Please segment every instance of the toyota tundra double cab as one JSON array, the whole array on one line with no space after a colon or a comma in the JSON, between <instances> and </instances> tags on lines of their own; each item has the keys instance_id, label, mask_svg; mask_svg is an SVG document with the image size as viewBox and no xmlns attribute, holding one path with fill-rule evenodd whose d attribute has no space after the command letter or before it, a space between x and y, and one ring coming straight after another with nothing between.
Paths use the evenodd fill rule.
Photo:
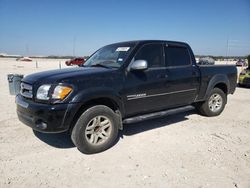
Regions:
<instances>
[{"instance_id":1,"label":"toyota tundra double cab","mask_svg":"<svg viewBox=\"0 0 250 188\"><path fill-rule=\"evenodd\" d=\"M24 77L21 83L21 92L16 96L17 112L19 120L33 129L45 133L54 133L67 131L71 134L71 138L76 147L83 153L95 153L103 151L111 147L115 142L118 137L118 131L122 129L124 124L146 119L149 117L158 117L168 111L180 108L184 108L189 105L194 105L199 113L206 116L217 116L222 112L227 102L227 95L234 93L236 87L237 71L235 66L225 65L208 65L200 66L196 64L194 55L189 45L182 42L151 40L143 40L117 43L105 46L95 52L81 67L41 72L28 75Z\"/></svg>"}]
</instances>

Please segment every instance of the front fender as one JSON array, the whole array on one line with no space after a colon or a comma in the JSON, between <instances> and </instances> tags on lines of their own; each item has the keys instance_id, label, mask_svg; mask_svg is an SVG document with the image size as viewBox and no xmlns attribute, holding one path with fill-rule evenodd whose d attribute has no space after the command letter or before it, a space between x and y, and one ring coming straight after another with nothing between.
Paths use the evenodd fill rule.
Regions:
<instances>
[{"instance_id":1,"label":"front fender","mask_svg":"<svg viewBox=\"0 0 250 188\"><path fill-rule=\"evenodd\" d=\"M115 91L110 88L106 88L103 87L99 88L95 88L87 89L77 92L77 94L71 99L70 103L79 103L83 104L89 101L100 98L107 98L111 100L117 104L121 113L124 114L124 105L123 105L121 96Z\"/></svg>"}]
</instances>

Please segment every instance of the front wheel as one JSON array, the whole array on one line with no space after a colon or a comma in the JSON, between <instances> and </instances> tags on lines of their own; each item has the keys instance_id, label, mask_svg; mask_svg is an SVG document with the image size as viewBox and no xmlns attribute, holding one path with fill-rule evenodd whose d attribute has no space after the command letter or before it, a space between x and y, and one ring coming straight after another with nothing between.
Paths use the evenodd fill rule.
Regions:
<instances>
[{"instance_id":1,"label":"front wheel","mask_svg":"<svg viewBox=\"0 0 250 188\"><path fill-rule=\"evenodd\" d=\"M201 114L209 117L213 116L217 116L221 114L221 113L224 109L227 102L227 97L225 93L220 89L218 88L214 88L211 92L208 98L205 102L197 104L196 103L196 108Z\"/></svg>"},{"instance_id":2,"label":"front wheel","mask_svg":"<svg viewBox=\"0 0 250 188\"><path fill-rule=\"evenodd\" d=\"M102 105L98 105L92 107L88 109L80 116L73 129L71 135L71 139L78 149L80 151L83 153L90 154L97 153L105 150L111 147L115 142L118 137L118 131L119 119L113 110L106 106Z\"/></svg>"}]
</instances>

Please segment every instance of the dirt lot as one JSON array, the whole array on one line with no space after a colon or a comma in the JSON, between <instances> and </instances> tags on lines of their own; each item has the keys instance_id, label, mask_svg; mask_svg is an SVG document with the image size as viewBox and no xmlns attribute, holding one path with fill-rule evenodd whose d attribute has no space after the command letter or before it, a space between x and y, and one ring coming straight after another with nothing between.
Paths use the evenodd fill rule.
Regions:
<instances>
[{"instance_id":1,"label":"dirt lot","mask_svg":"<svg viewBox=\"0 0 250 188\"><path fill-rule=\"evenodd\" d=\"M228 97L228 103L224 111L219 117L209 118L200 116L193 110L163 118L129 125L121 132L120 139L116 145L103 153L92 155L84 155L75 148L66 134L42 134L35 133L28 127L18 121L15 111L14 97L8 94L8 85L6 77L7 73L21 73L25 74L59 67L59 60L48 61L44 60L38 60L38 69L34 62L19 62L9 59L0 59L0 83L1 87L0 98L0 187L102 187L193 187L250 188L250 89L237 88L235 94Z\"/></svg>"}]
</instances>

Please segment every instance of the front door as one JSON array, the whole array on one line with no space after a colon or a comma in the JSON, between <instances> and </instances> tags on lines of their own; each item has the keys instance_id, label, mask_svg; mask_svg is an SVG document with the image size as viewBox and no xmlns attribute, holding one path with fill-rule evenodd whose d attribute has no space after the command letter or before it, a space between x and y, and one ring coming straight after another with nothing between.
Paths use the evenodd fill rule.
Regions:
<instances>
[{"instance_id":1,"label":"front door","mask_svg":"<svg viewBox=\"0 0 250 188\"><path fill-rule=\"evenodd\" d=\"M136 55L135 54L134 60L146 60L148 63L148 70L128 71L126 77L124 90L125 96L124 95L125 101L125 108L127 113L126 116L131 116L139 113L143 114L144 113L161 110L165 107L164 100L165 95L161 95L166 92L166 69L164 59L164 55L163 44L159 43L149 43L151 44L146 44L140 48Z\"/></svg>"}]
</instances>

